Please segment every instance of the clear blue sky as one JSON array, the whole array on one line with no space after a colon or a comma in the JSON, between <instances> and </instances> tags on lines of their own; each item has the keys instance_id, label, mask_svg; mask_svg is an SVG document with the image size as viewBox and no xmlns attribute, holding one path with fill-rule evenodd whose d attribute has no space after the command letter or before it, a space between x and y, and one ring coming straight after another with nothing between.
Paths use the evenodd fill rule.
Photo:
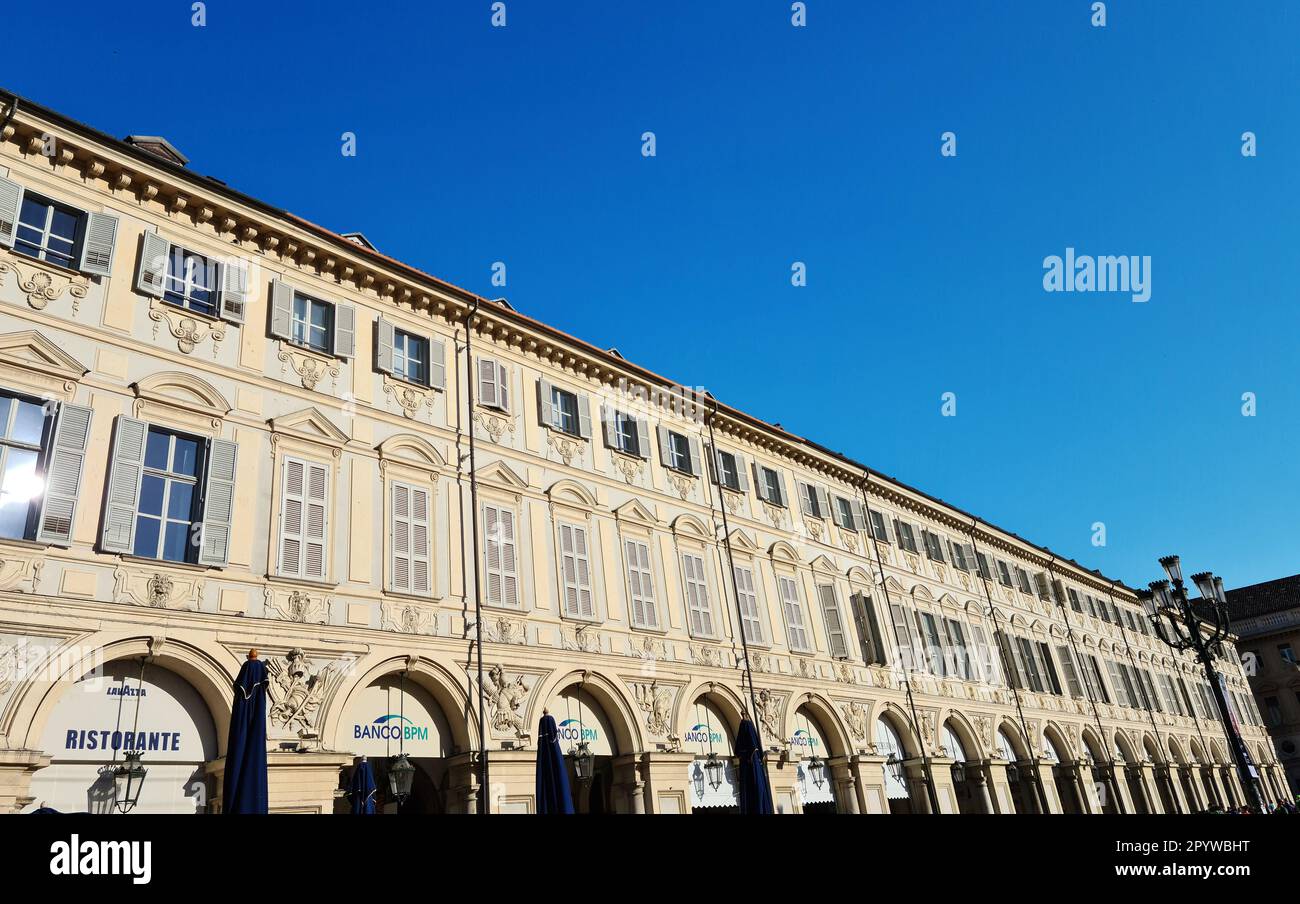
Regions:
<instances>
[{"instance_id":1,"label":"clear blue sky","mask_svg":"<svg viewBox=\"0 0 1300 904\"><path fill-rule=\"evenodd\" d=\"M113 134L164 134L191 158L192 168L337 231L361 230L384 251L486 296L504 294L523 311L814 440L1139 587L1159 575L1155 557L1176 550L1190 570L1213 569L1232 587L1298 572L1300 395L1296 373L1300 138L1300 15L1280 3L1110 1L1105 29L1089 26L1091 0L910 3L808 0L808 27L792 28L788 0L729 0L668 4L575 0L507 0L508 27L490 28L490 0L373 3L320 0L286 13L276 3L211 0L206 28L191 27L189 2L145 2L126 19L115 5L82 0L58 8L20 3L5 11L8 40L3 85ZM1120 294L1046 294L1042 260L1070 246L1082 253L1150 255L1153 297L1141 305ZM956 132L958 156L940 157L940 133ZM790 285L791 262L807 262L808 286ZM640 135L656 132L658 157L642 158ZM508 287L491 287L490 266L507 263ZM1240 135L1257 133L1258 157L1242 157ZM957 417L940 416L942 393L957 393ZM342 132L357 133L358 156L340 154ZM1241 416L1242 393L1257 393L1258 416ZM1090 526L1105 522L1108 546L1092 547Z\"/></svg>"}]
</instances>

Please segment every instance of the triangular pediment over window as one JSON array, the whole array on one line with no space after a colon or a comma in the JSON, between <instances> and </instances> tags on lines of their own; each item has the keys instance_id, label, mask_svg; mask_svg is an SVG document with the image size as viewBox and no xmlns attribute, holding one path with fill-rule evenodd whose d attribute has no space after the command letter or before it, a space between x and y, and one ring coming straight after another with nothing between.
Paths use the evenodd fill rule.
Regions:
<instances>
[{"instance_id":1,"label":"triangular pediment over window","mask_svg":"<svg viewBox=\"0 0 1300 904\"><path fill-rule=\"evenodd\" d=\"M273 432L287 434L324 445L340 448L348 442L350 438L326 416L316 408L310 407L288 415L271 419L269 423Z\"/></svg>"},{"instance_id":2,"label":"triangular pediment over window","mask_svg":"<svg viewBox=\"0 0 1300 904\"><path fill-rule=\"evenodd\" d=\"M528 485L526 481L506 463L498 460L477 468L477 479L484 482L515 490L527 489Z\"/></svg>"},{"instance_id":3,"label":"triangular pediment over window","mask_svg":"<svg viewBox=\"0 0 1300 904\"><path fill-rule=\"evenodd\" d=\"M615 515L621 520L650 525L658 524L658 520L654 513L637 499L631 499L615 510Z\"/></svg>"},{"instance_id":4,"label":"triangular pediment over window","mask_svg":"<svg viewBox=\"0 0 1300 904\"><path fill-rule=\"evenodd\" d=\"M0 363L26 371L35 371L43 375L63 381L78 381L88 373L89 369L67 353L52 340L35 331L22 331L0 335Z\"/></svg>"}]
</instances>

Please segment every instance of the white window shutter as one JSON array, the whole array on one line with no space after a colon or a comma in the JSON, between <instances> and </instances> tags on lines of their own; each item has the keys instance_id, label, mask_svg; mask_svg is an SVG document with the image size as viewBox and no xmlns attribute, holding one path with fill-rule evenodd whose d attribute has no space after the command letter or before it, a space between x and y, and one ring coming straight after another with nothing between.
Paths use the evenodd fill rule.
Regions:
<instances>
[{"instance_id":1,"label":"white window shutter","mask_svg":"<svg viewBox=\"0 0 1300 904\"><path fill-rule=\"evenodd\" d=\"M238 324L244 324L249 293L247 260L235 258L220 264L220 282L219 305L220 316L227 321Z\"/></svg>"},{"instance_id":2,"label":"white window shutter","mask_svg":"<svg viewBox=\"0 0 1300 904\"><path fill-rule=\"evenodd\" d=\"M22 186L6 178L0 177L0 246L12 248L15 242L17 225L22 204L23 192Z\"/></svg>"},{"instance_id":3,"label":"white window shutter","mask_svg":"<svg viewBox=\"0 0 1300 904\"><path fill-rule=\"evenodd\" d=\"M348 359L355 357L355 309L352 305L335 304L334 309L333 352L336 357Z\"/></svg>"},{"instance_id":4,"label":"white window shutter","mask_svg":"<svg viewBox=\"0 0 1300 904\"><path fill-rule=\"evenodd\" d=\"M391 487L390 498L391 513L390 526L390 579L393 590L401 592L411 592L412 586L411 489L404 485L395 482Z\"/></svg>"},{"instance_id":5,"label":"white window shutter","mask_svg":"<svg viewBox=\"0 0 1300 904\"><path fill-rule=\"evenodd\" d=\"M577 398L579 421L579 436L586 439L590 439L592 435L592 428L589 398L585 393L578 393Z\"/></svg>"},{"instance_id":6,"label":"white window shutter","mask_svg":"<svg viewBox=\"0 0 1300 904\"><path fill-rule=\"evenodd\" d=\"M552 400L553 394L552 384L547 380L543 378L537 382L538 392L538 400L539 422L546 427L555 427L555 414Z\"/></svg>"},{"instance_id":7,"label":"white window shutter","mask_svg":"<svg viewBox=\"0 0 1300 904\"><path fill-rule=\"evenodd\" d=\"M799 498L801 513L806 516L812 516L813 514L811 491L812 489L809 485L801 481L797 481L797 486Z\"/></svg>"},{"instance_id":8,"label":"white window shutter","mask_svg":"<svg viewBox=\"0 0 1300 904\"><path fill-rule=\"evenodd\" d=\"M649 425L644 417L638 417L635 421L637 431L638 445L638 457L648 460L650 456Z\"/></svg>"},{"instance_id":9,"label":"white window shutter","mask_svg":"<svg viewBox=\"0 0 1300 904\"><path fill-rule=\"evenodd\" d=\"M480 357L477 363L477 381L478 401L481 405L494 408L499 407L498 394L498 365L492 358Z\"/></svg>"},{"instance_id":10,"label":"white window shutter","mask_svg":"<svg viewBox=\"0 0 1300 904\"><path fill-rule=\"evenodd\" d=\"M304 523L306 465L302 460L286 458L283 464L280 529L279 560L279 573L288 576L301 576Z\"/></svg>"},{"instance_id":11,"label":"white window shutter","mask_svg":"<svg viewBox=\"0 0 1300 904\"><path fill-rule=\"evenodd\" d=\"M673 462L671 450L671 441L669 432L665 426L661 424L656 426L656 431L661 462L664 467L670 467Z\"/></svg>"},{"instance_id":12,"label":"white window shutter","mask_svg":"<svg viewBox=\"0 0 1300 904\"><path fill-rule=\"evenodd\" d=\"M62 403L59 408L58 419L48 459L45 465L45 488L35 536L38 541L65 547L71 545L71 536L81 484L91 418L91 408Z\"/></svg>"},{"instance_id":13,"label":"white window shutter","mask_svg":"<svg viewBox=\"0 0 1300 904\"><path fill-rule=\"evenodd\" d=\"M848 658L848 649L842 619L840 613L833 585L821 585L819 589L827 633L829 650L832 657L837 659Z\"/></svg>"},{"instance_id":14,"label":"white window shutter","mask_svg":"<svg viewBox=\"0 0 1300 904\"><path fill-rule=\"evenodd\" d=\"M442 337L435 335L428 336L429 363L428 368L429 384L430 388L444 389L446 382L446 343Z\"/></svg>"},{"instance_id":15,"label":"white window shutter","mask_svg":"<svg viewBox=\"0 0 1300 904\"><path fill-rule=\"evenodd\" d=\"M234 494L237 456L237 447L234 442L214 438L209 444L206 467L206 479L202 504L202 523L198 556L198 564L223 568L228 565L235 498Z\"/></svg>"},{"instance_id":16,"label":"white window shutter","mask_svg":"<svg viewBox=\"0 0 1300 904\"><path fill-rule=\"evenodd\" d=\"M414 593L427 594L431 592L431 496L427 489L415 487L411 489L411 543L412 573L411 588Z\"/></svg>"},{"instance_id":17,"label":"white window shutter","mask_svg":"<svg viewBox=\"0 0 1300 904\"><path fill-rule=\"evenodd\" d=\"M483 512L484 547L486 588L486 602L490 605L502 605L502 578L499 510L495 506L485 505Z\"/></svg>"},{"instance_id":18,"label":"white window shutter","mask_svg":"<svg viewBox=\"0 0 1300 904\"><path fill-rule=\"evenodd\" d=\"M142 234L141 252L136 275L136 289L143 294L158 298L163 296L171 244L155 232L147 231Z\"/></svg>"},{"instance_id":19,"label":"white window shutter","mask_svg":"<svg viewBox=\"0 0 1300 904\"><path fill-rule=\"evenodd\" d=\"M115 428L107 495L101 537L101 548L107 553L131 553L133 549L136 519L143 472L144 453L148 429L146 422L125 416L119 416Z\"/></svg>"},{"instance_id":20,"label":"white window shutter","mask_svg":"<svg viewBox=\"0 0 1300 904\"><path fill-rule=\"evenodd\" d=\"M789 502L788 494L784 477L784 473L777 467L774 471L777 477L778 491L781 497L777 500L773 500L779 505L783 506L788 506Z\"/></svg>"},{"instance_id":21,"label":"white window shutter","mask_svg":"<svg viewBox=\"0 0 1300 904\"><path fill-rule=\"evenodd\" d=\"M690 469L693 476L697 477L701 476L702 459L700 443L697 437L688 437L691 460L690 463Z\"/></svg>"},{"instance_id":22,"label":"white window shutter","mask_svg":"<svg viewBox=\"0 0 1300 904\"><path fill-rule=\"evenodd\" d=\"M510 402L509 371L506 365L497 363L497 383L499 395L499 408L506 412L510 412Z\"/></svg>"},{"instance_id":23,"label":"white window shutter","mask_svg":"<svg viewBox=\"0 0 1300 904\"><path fill-rule=\"evenodd\" d=\"M615 421L616 413L603 403L600 406L600 415L602 438L604 446L608 448L617 448L617 434Z\"/></svg>"},{"instance_id":24,"label":"white window shutter","mask_svg":"<svg viewBox=\"0 0 1300 904\"><path fill-rule=\"evenodd\" d=\"M270 332L273 337L287 340L292 338L292 311L294 295L294 291L290 285L280 280L273 280L271 284L271 307Z\"/></svg>"},{"instance_id":25,"label":"white window shutter","mask_svg":"<svg viewBox=\"0 0 1300 904\"><path fill-rule=\"evenodd\" d=\"M393 323L380 315L377 321L376 330L376 368L379 372L391 375L394 373L394 361L395 327Z\"/></svg>"},{"instance_id":26,"label":"white window shutter","mask_svg":"<svg viewBox=\"0 0 1300 904\"><path fill-rule=\"evenodd\" d=\"M739 486L740 493L749 493L748 475L747 474L745 457L738 452L735 455L737 477Z\"/></svg>"},{"instance_id":27,"label":"white window shutter","mask_svg":"<svg viewBox=\"0 0 1300 904\"><path fill-rule=\"evenodd\" d=\"M830 512L830 501L828 492L823 486L815 486L815 491L819 501L819 506L821 517L826 518Z\"/></svg>"},{"instance_id":28,"label":"white window shutter","mask_svg":"<svg viewBox=\"0 0 1300 904\"><path fill-rule=\"evenodd\" d=\"M853 528L860 531L866 530L867 526L863 508L861 501L855 499L851 501L851 509L854 522Z\"/></svg>"},{"instance_id":29,"label":"white window shutter","mask_svg":"<svg viewBox=\"0 0 1300 904\"><path fill-rule=\"evenodd\" d=\"M303 573L305 577L323 579L327 577L328 487L328 466L310 463L307 469L306 515L304 521L304 564Z\"/></svg>"},{"instance_id":30,"label":"white window shutter","mask_svg":"<svg viewBox=\"0 0 1300 904\"><path fill-rule=\"evenodd\" d=\"M108 214L91 212L86 215L84 231L81 246L79 263L77 269L85 273L102 276L109 276L113 262L118 224L118 217Z\"/></svg>"},{"instance_id":31,"label":"white window shutter","mask_svg":"<svg viewBox=\"0 0 1300 904\"><path fill-rule=\"evenodd\" d=\"M515 512L502 509L500 518L502 593L502 605L513 608L518 607L518 577L516 565Z\"/></svg>"},{"instance_id":32,"label":"white window shutter","mask_svg":"<svg viewBox=\"0 0 1300 904\"><path fill-rule=\"evenodd\" d=\"M758 462L754 460L751 464L753 473L755 492L760 500L771 502L768 494L766 482L763 478ZM739 459L737 456L738 468L740 472Z\"/></svg>"}]
</instances>

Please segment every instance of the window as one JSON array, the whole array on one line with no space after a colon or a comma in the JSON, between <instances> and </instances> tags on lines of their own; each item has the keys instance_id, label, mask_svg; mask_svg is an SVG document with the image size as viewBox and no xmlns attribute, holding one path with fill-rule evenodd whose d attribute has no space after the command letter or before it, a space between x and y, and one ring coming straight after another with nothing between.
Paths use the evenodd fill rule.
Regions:
<instances>
[{"instance_id":1,"label":"window","mask_svg":"<svg viewBox=\"0 0 1300 904\"><path fill-rule=\"evenodd\" d=\"M613 409L602 405L601 409L603 434L605 445L625 454L641 458L647 458L649 454L648 427L644 420L639 419L625 412Z\"/></svg>"},{"instance_id":2,"label":"window","mask_svg":"<svg viewBox=\"0 0 1300 904\"><path fill-rule=\"evenodd\" d=\"M716 482L721 486L728 489L741 492L745 491L744 479L739 460L735 454L722 450L716 450L715 457Z\"/></svg>"},{"instance_id":3,"label":"window","mask_svg":"<svg viewBox=\"0 0 1300 904\"><path fill-rule=\"evenodd\" d=\"M692 444L686 435L660 427L664 464L670 469L687 474L696 474L696 467L692 453Z\"/></svg>"},{"instance_id":4,"label":"window","mask_svg":"<svg viewBox=\"0 0 1300 904\"><path fill-rule=\"evenodd\" d=\"M1067 691L1072 698L1079 699L1084 695L1076 666L1075 660L1069 647L1065 645L1057 645L1057 653L1065 678Z\"/></svg>"},{"instance_id":5,"label":"window","mask_svg":"<svg viewBox=\"0 0 1300 904\"><path fill-rule=\"evenodd\" d=\"M1084 667L1084 673L1085 683L1095 699L1100 699L1103 703L1110 704L1110 698L1103 680L1099 662L1095 657L1088 655Z\"/></svg>"},{"instance_id":6,"label":"window","mask_svg":"<svg viewBox=\"0 0 1300 904\"><path fill-rule=\"evenodd\" d=\"M962 624L958 621L951 619L944 619L944 626L947 644L947 657L945 665L945 672L952 676L959 676L969 680L975 676L970 657Z\"/></svg>"},{"instance_id":7,"label":"window","mask_svg":"<svg viewBox=\"0 0 1300 904\"><path fill-rule=\"evenodd\" d=\"M1034 648L1037 655L1039 668L1043 677L1044 689L1056 695L1062 695L1062 690L1051 653L1050 647L1046 643L1038 642Z\"/></svg>"},{"instance_id":8,"label":"window","mask_svg":"<svg viewBox=\"0 0 1300 904\"><path fill-rule=\"evenodd\" d=\"M792 578L778 575L778 584L787 626L788 642L791 649L804 652L811 651L808 639L802 604L796 581Z\"/></svg>"},{"instance_id":9,"label":"window","mask_svg":"<svg viewBox=\"0 0 1300 904\"><path fill-rule=\"evenodd\" d=\"M954 568L963 572L969 572L973 563L971 561L971 556L966 545L959 542L951 543L952 564Z\"/></svg>"},{"instance_id":10,"label":"window","mask_svg":"<svg viewBox=\"0 0 1300 904\"><path fill-rule=\"evenodd\" d=\"M485 556L486 604L508 608L519 608L518 578L516 563L515 511L488 503L483 509L484 549Z\"/></svg>"},{"instance_id":11,"label":"window","mask_svg":"<svg viewBox=\"0 0 1300 904\"><path fill-rule=\"evenodd\" d=\"M292 306L292 342L325 353L330 353L332 346L333 305L295 293Z\"/></svg>"},{"instance_id":12,"label":"window","mask_svg":"<svg viewBox=\"0 0 1300 904\"><path fill-rule=\"evenodd\" d=\"M913 526L906 522L900 520L896 520L895 524L898 541L900 547L908 552L917 553L918 549L917 542Z\"/></svg>"},{"instance_id":13,"label":"window","mask_svg":"<svg viewBox=\"0 0 1300 904\"><path fill-rule=\"evenodd\" d=\"M215 277L215 265L203 256L172 245L167 260L167 270L164 283L163 300L170 304L209 316L217 316L217 287Z\"/></svg>"},{"instance_id":14,"label":"window","mask_svg":"<svg viewBox=\"0 0 1300 904\"><path fill-rule=\"evenodd\" d=\"M926 665L931 674L938 676L945 676L945 651L935 618L931 613L918 613L918 627L926 645Z\"/></svg>"},{"instance_id":15,"label":"window","mask_svg":"<svg viewBox=\"0 0 1300 904\"><path fill-rule=\"evenodd\" d=\"M649 547L645 542L628 539L625 543L625 553L629 591L632 608L632 622L634 626L655 629L659 627L655 599Z\"/></svg>"},{"instance_id":16,"label":"window","mask_svg":"<svg viewBox=\"0 0 1300 904\"><path fill-rule=\"evenodd\" d=\"M1083 610L1079 594L1077 590L1073 588L1069 588L1067 592L1071 608L1078 613L1082 613Z\"/></svg>"},{"instance_id":17,"label":"window","mask_svg":"<svg viewBox=\"0 0 1300 904\"><path fill-rule=\"evenodd\" d=\"M928 558L934 561L942 563L946 561L943 550L943 541L940 536L925 529L922 529L922 537L925 545Z\"/></svg>"},{"instance_id":18,"label":"window","mask_svg":"<svg viewBox=\"0 0 1300 904\"><path fill-rule=\"evenodd\" d=\"M1004 561L998 559L997 566L999 583L1007 587L1013 587L1013 582L1011 572L1008 564Z\"/></svg>"},{"instance_id":19,"label":"window","mask_svg":"<svg viewBox=\"0 0 1300 904\"><path fill-rule=\"evenodd\" d=\"M1033 595L1033 591L1028 574L1024 569L1017 567L1015 571L1018 587L1021 592L1028 595Z\"/></svg>"},{"instance_id":20,"label":"window","mask_svg":"<svg viewBox=\"0 0 1300 904\"><path fill-rule=\"evenodd\" d=\"M834 503L835 507L835 520L838 526L842 529L856 532L864 527L860 504L853 500L837 496Z\"/></svg>"},{"instance_id":21,"label":"window","mask_svg":"<svg viewBox=\"0 0 1300 904\"><path fill-rule=\"evenodd\" d=\"M801 509L804 514L817 519L824 519L828 513L822 503L822 495L823 491L811 484L799 482L798 487L800 498ZM850 516L849 523L852 523L850 506L849 512Z\"/></svg>"},{"instance_id":22,"label":"window","mask_svg":"<svg viewBox=\"0 0 1300 904\"><path fill-rule=\"evenodd\" d=\"M393 482L390 495L391 510L390 541L391 545L390 586L394 591L425 595L431 592L430 562L431 558L430 493L426 488Z\"/></svg>"},{"instance_id":23,"label":"window","mask_svg":"<svg viewBox=\"0 0 1300 904\"><path fill-rule=\"evenodd\" d=\"M595 615L592 595L586 530L575 525L561 524L559 528L561 551L561 575L565 605L565 614L571 617L593 619Z\"/></svg>"},{"instance_id":24,"label":"window","mask_svg":"<svg viewBox=\"0 0 1300 904\"><path fill-rule=\"evenodd\" d=\"M1277 644L1278 653L1283 663L1293 666L1297 666L1297 661L1292 647L1289 643Z\"/></svg>"},{"instance_id":25,"label":"window","mask_svg":"<svg viewBox=\"0 0 1300 904\"><path fill-rule=\"evenodd\" d=\"M782 507L786 505L784 482L782 477L777 470L755 463L756 479L760 499Z\"/></svg>"},{"instance_id":26,"label":"window","mask_svg":"<svg viewBox=\"0 0 1300 904\"><path fill-rule=\"evenodd\" d=\"M29 538L34 506L42 496L44 483L40 460L47 433L47 410L42 403L0 393L0 536L18 539Z\"/></svg>"},{"instance_id":27,"label":"window","mask_svg":"<svg viewBox=\"0 0 1300 904\"><path fill-rule=\"evenodd\" d=\"M746 643L765 644L765 638L757 593L755 588L754 573L750 567L736 566L734 571L736 587L740 602L741 621Z\"/></svg>"},{"instance_id":28,"label":"window","mask_svg":"<svg viewBox=\"0 0 1300 904\"><path fill-rule=\"evenodd\" d=\"M137 268L135 287L137 291L161 300L167 304L209 317L221 317L233 323L243 323L248 296L249 281L246 262L237 258L219 262L210 257L171 243L155 232L147 231L142 234L141 253Z\"/></svg>"},{"instance_id":29,"label":"window","mask_svg":"<svg viewBox=\"0 0 1300 904\"><path fill-rule=\"evenodd\" d=\"M887 519L883 512L876 510L869 510L871 521L873 538L882 542L889 543L890 539Z\"/></svg>"},{"instance_id":30,"label":"window","mask_svg":"<svg viewBox=\"0 0 1300 904\"><path fill-rule=\"evenodd\" d=\"M1034 576L1034 584L1036 588L1039 599L1046 601L1051 601L1051 591L1048 576L1042 572L1037 572Z\"/></svg>"},{"instance_id":31,"label":"window","mask_svg":"<svg viewBox=\"0 0 1300 904\"><path fill-rule=\"evenodd\" d=\"M912 629L907 616L907 612L903 605L898 603L891 603L889 609L896 642L900 656L900 665L907 670L914 670L917 666L916 647L912 633Z\"/></svg>"},{"instance_id":32,"label":"window","mask_svg":"<svg viewBox=\"0 0 1300 904\"><path fill-rule=\"evenodd\" d=\"M14 249L27 256L43 260L71 269L77 269L77 248L83 215L81 211L26 192L23 197L17 228Z\"/></svg>"},{"instance_id":33,"label":"window","mask_svg":"<svg viewBox=\"0 0 1300 904\"><path fill-rule=\"evenodd\" d=\"M329 469L327 465L287 456L283 465L280 558L279 574L321 580L326 579L328 573L327 562L328 487Z\"/></svg>"},{"instance_id":34,"label":"window","mask_svg":"<svg viewBox=\"0 0 1300 904\"><path fill-rule=\"evenodd\" d=\"M818 592L825 622L830 655L836 659L847 659L849 654L847 640L835 590L833 585L818 585Z\"/></svg>"},{"instance_id":35,"label":"window","mask_svg":"<svg viewBox=\"0 0 1300 904\"><path fill-rule=\"evenodd\" d=\"M396 328L394 332L393 359L393 371L395 376L420 385L429 385L429 340Z\"/></svg>"},{"instance_id":36,"label":"window","mask_svg":"<svg viewBox=\"0 0 1300 904\"><path fill-rule=\"evenodd\" d=\"M859 592L851 595L850 600L861 646L862 659L867 664L883 665L887 664L883 637L872 598L865 593Z\"/></svg>"},{"instance_id":37,"label":"window","mask_svg":"<svg viewBox=\"0 0 1300 904\"><path fill-rule=\"evenodd\" d=\"M145 445L144 468L138 504L133 554L140 557L178 562L194 562L196 547L191 541L191 535L196 519L197 488L203 448L200 440L150 427Z\"/></svg>"},{"instance_id":38,"label":"window","mask_svg":"<svg viewBox=\"0 0 1300 904\"><path fill-rule=\"evenodd\" d=\"M480 358L478 362L478 405L503 411L509 411L509 381L507 368L492 358Z\"/></svg>"},{"instance_id":39,"label":"window","mask_svg":"<svg viewBox=\"0 0 1300 904\"><path fill-rule=\"evenodd\" d=\"M993 574L990 557L981 552L976 552L975 556L977 569L980 576L983 580L988 581L993 579Z\"/></svg>"},{"instance_id":40,"label":"window","mask_svg":"<svg viewBox=\"0 0 1300 904\"><path fill-rule=\"evenodd\" d=\"M701 637L713 637L714 633L703 558L690 552L681 554L689 629L692 636Z\"/></svg>"},{"instance_id":41,"label":"window","mask_svg":"<svg viewBox=\"0 0 1300 904\"><path fill-rule=\"evenodd\" d=\"M1015 641L1018 664L1025 675L1029 689L1035 692L1042 693L1045 689L1042 676L1040 672L1038 663L1035 658L1035 651L1032 643L1025 638L1015 637Z\"/></svg>"},{"instance_id":42,"label":"window","mask_svg":"<svg viewBox=\"0 0 1300 904\"><path fill-rule=\"evenodd\" d=\"M971 634L975 655L975 678L988 682L997 682L999 673L997 665L983 628L977 624L972 624L971 629Z\"/></svg>"}]
</instances>

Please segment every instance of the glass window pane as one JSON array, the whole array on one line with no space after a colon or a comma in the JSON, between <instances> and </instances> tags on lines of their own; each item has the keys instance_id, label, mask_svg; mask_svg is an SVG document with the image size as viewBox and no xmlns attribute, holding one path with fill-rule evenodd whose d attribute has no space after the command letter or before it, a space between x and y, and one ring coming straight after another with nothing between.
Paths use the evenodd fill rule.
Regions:
<instances>
[{"instance_id":1,"label":"glass window pane","mask_svg":"<svg viewBox=\"0 0 1300 904\"><path fill-rule=\"evenodd\" d=\"M10 436L14 441L33 445L40 445L44 431L45 415L45 410L43 406L20 400L17 400L18 409Z\"/></svg>"},{"instance_id":2,"label":"glass window pane","mask_svg":"<svg viewBox=\"0 0 1300 904\"><path fill-rule=\"evenodd\" d=\"M190 524L170 522L167 525L162 558L171 561L186 561L189 542Z\"/></svg>"},{"instance_id":3,"label":"glass window pane","mask_svg":"<svg viewBox=\"0 0 1300 904\"><path fill-rule=\"evenodd\" d=\"M16 538L23 537L32 501L41 495L43 484L36 471L37 453L25 450L9 449L5 459L5 466L0 491L0 535Z\"/></svg>"},{"instance_id":4,"label":"glass window pane","mask_svg":"<svg viewBox=\"0 0 1300 904\"><path fill-rule=\"evenodd\" d=\"M168 517L187 521L191 520L194 485L177 481L171 481L170 494L168 498Z\"/></svg>"},{"instance_id":5,"label":"glass window pane","mask_svg":"<svg viewBox=\"0 0 1300 904\"><path fill-rule=\"evenodd\" d=\"M161 515L165 485L165 481L157 476L145 475L142 482L139 512L154 515Z\"/></svg>"},{"instance_id":6,"label":"glass window pane","mask_svg":"<svg viewBox=\"0 0 1300 904\"><path fill-rule=\"evenodd\" d=\"M168 469L168 458L170 443L170 435L151 430L148 435L145 456L145 467L164 471Z\"/></svg>"},{"instance_id":7,"label":"glass window pane","mask_svg":"<svg viewBox=\"0 0 1300 904\"><path fill-rule=\"evenodd\" d=\"M77 227L78 217L67 211L55 208L53 214L50 231L54 235L71 242L75 235Z\"/></svg>"},{"instance_id":8,"label":"glass window pane","mask_svg":"<svg viewBox=\"0 0 1300 904\"><path fill-rule=\"evenodd\" d=\"M161 521L140 514L137 519L135 541L133 551L135 555L150 558L156 558L158 553L158 546L159 532Z\"/></svg>"},{"instance_id":9,"label":"glass window pane","mask_svg":"<svg viewBox=\"0 0 1300 904\"><path fill-rule=\"evenodd\" d=\"M43 231L47 215L48 207L30 197L24 197L20 219L20 223Z\"/></svg>"},{"instance_id":10,"label":"glass window pane","mask_svg":"<svg viewBox=\"0 0 1300 904\"><path fill-rule=\"evenodd\" d=\"M177 436L175 440L175 449L171 471L175 473L191 476L197 476L198 445L197 441Z\"/></svg>"}]
</instances>

